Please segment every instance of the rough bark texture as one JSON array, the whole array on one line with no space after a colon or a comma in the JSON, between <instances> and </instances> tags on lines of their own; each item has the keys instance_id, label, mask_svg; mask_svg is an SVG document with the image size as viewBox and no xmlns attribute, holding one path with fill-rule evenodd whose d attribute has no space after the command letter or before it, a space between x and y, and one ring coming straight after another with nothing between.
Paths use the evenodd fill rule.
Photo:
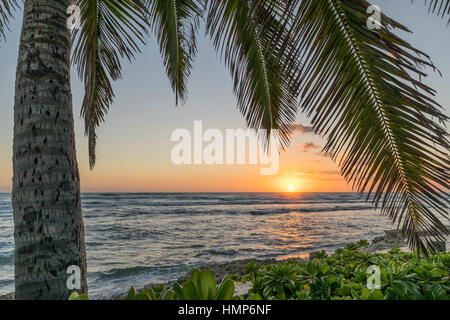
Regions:
<instances>
[{"instance_id":1,"label":"rough bark texture","mask_svg":"<svg viewBox=\"0 0 450 320\"><path fill-rule=\"evenodd\" d=\"M86 273L86 260L84 240L84 227L82 221L79 176L75 147L72 101L70 86L70 55L71 43L66 23L67 19L66 11L71 2L70 0L25 0L24 5L24 13L16 77L16 89L14 109L13 184L13 202L15 233L15 290L16 299L67 299L71 292L67 287L66 282L69 276L67 269L71 264L81 267L81 283L83 292L87 292Z\"/></svg>"}]
</instances>

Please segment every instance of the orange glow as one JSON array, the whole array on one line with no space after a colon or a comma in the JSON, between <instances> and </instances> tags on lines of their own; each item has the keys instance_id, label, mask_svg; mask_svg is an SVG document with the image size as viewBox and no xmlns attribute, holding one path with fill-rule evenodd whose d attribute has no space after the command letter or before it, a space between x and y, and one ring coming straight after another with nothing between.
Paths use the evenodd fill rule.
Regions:
<instances>
[{"instance_id":1,"label":"orange glow","mask_svg":"<svg viewBox=\"0 0 450 320\"><path fill-rule=\"evenodd\" d=\"M264 176L260 175L260 165L174 165L170 160L170 150L152 153L142 148L143 152L136 152L136 148L130 151L125 144L122 151L112 150L103 150L98 156L98 160L94 171L90 171L87 160L87 156L82 148L79 157L80 173L83 192L224 192L286 192L291 193L314 192L346 192L351 191L344 179L339 174L337 165L330 160L313 154L301 153L291 149L281 154L279 172L275 175Z\"/></svg>"},{"instance_id":2,"label":"orange glow","mask_svg":"<svg viewBox=\"0 0 450 320\"><path fill-rule=\"evenodd\" d=\"M178 166L173 164L170 159L170 144L149 147L143 142L137 142L133 140L116 146L107 141L100 145L98 150L96 167L93 171L89 170L87 149L83 144L78 149L78 159L80 170L82 192L277 192L290 193L295 194L305 192L348 192L352 190L340 175L338 167L329 158L319 155L315 151L307 153L297 151L295 141L280 157L280 166L278 174L270 176L260 176L260 165L184 165ZM11 160L12 155L10 150L9 155L0 159L0 192L10 192L11 188L12 166ZM300 135L298 145L304 139Z\"/></svg>"}]
</instances>

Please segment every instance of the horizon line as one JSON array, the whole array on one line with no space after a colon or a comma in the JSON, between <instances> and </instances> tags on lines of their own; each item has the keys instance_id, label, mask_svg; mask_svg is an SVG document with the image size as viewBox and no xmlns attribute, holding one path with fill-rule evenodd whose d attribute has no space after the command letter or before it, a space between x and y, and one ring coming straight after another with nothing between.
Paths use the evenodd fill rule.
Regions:
<instances>
[{"instance_id":1,"label":"horizon line","mask_svg":"<svg viewBox=\"0 0 450 320\"><path fill-rule=\"evenodd\" d=\"M278 191L280 192L272 191L135 191L137 192L129 191L122 192L120 191L82 191L81 194L100 194L98 193L107 194L180 194L184 193L191 194L201 193L208 194L233 193L240 194L253 194L257 193L266 194L270 193L273 194L311 194L315 193L318 194L323 193L321 194L328 193L330 194L335 193L360 193L356 191L322 191L324 192L316 191L304 191L298 192ZM11 194L11 192L6 192L0 191L0 194Z\"/></svg>"}]
</instances>

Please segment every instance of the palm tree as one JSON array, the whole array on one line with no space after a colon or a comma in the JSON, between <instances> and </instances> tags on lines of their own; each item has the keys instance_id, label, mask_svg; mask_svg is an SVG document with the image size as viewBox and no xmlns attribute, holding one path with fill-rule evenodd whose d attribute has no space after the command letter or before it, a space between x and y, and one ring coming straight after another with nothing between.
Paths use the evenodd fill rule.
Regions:
<instances>
[{"instance_id":1,"label":"palm tree","mask_svg":"<svg viewBox=\"0 0 450 320\"><path fill-rule=\"evenodd\" d=\"M187 99L186 85L196 52L196 38L200 19L206 19L207 32L231 73L239 106L249 126L256 129L267 129L267 139L276 128L283 148L288 145L299 101L311 119L316 132L327 139L325 149L340 163L344 177L353 182L356 190L363 193L406 232L411 248L425 252L433 247L433 241L442 240L447 232L439 217L448 217L449 141L444 125L448 119L433 99L434 91L413 76L425 76L422 67L434 67L427 56L394 34L392 28L408 31L406 27L383 15L379 31L366 28L368 2L364 0L322 0L316 1L280 0L79 0L81 26L72 35L73 46L72 61L77 67L86 88L82 108L88 142L91 169L95 164L96 128L101 124L114 98L111 82L121 78L122 59L133 60L141 45L145 45L148 30L156 34L168 75L178 103ZM66 299L71 292L66 285L68 265L81 267L81 292L87 292L84 234L80 204L79 180L75 148L69 74L71 41L66 25L66 10L73 1L25 0L23 24L18 59L15 102L13 203L15 228L15 261L16 299ZM16 0L0 0L0 35L17 4ZM450 0L427 1L429 10L443 16L450 16Z\"/></svg>"},{"instance_id":2,"label":"palm tree","mask_svg":"<svg viewBox=\"0 0 450 320\"><path fill-rule=\"evenodd\" d=\"M14 108L13 177L12 201L14 217L15 255L15 291L16 299L60 299L67 298L69 293L66 283L68 277L67 268L72 265L79 266L81 273L81 290L87 292L84 232L81 210L80 187L78 168L76 157L70 84L70 57L71 41L66 22L67 18L66 11L71 1L47 1L32 0L24 2L23 21L17 67Z\"/></svg>"}]
</instances>

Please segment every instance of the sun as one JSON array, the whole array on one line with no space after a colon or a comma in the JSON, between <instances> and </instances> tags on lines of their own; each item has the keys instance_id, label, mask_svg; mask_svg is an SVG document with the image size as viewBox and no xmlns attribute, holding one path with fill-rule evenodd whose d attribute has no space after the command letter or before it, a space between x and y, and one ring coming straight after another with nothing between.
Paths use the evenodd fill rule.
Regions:
<instances>
[{"instance_id":1,"label":"sun","mask_svg":"<svg viewBox=\"0 0 450 320\"><path fill-rule=\"evenodd\" d=\"M288 188L289 192L293 192L294 190L294 185L293 184L289 184Z\"/></svg>"}]
</instances>

